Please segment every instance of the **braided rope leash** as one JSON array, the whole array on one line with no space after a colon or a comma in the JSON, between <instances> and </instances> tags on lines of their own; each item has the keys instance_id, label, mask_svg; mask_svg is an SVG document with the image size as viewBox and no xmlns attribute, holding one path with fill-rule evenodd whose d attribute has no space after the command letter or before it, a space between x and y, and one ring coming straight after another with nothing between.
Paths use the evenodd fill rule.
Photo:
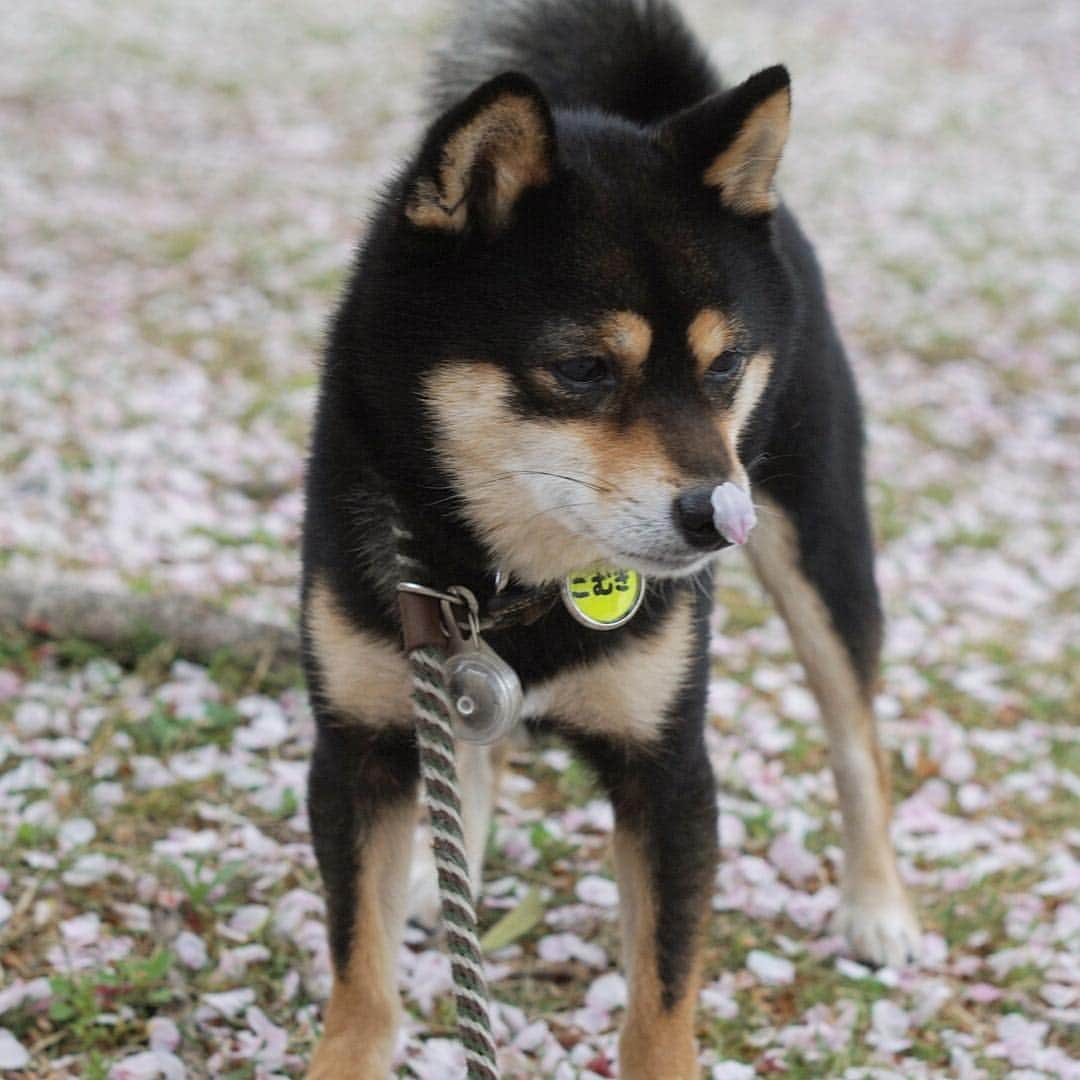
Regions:
<instances>
[{"instance_id":1,"label":"braided rope leash","mask_svg":"<svg viewBox=\"0 0 1080 1080\"><path fill-rule=\"evenodd\" d=\"M451 715L451 703L447 694L444 666L446 651L436 645L422 645L409 653L412 676L414 713L443 917L448 939L455 990L458 1030L465 1052L468 1080L498 1080L496 1050L491 1025L488 993L483 969L464 841Z\"/></svg>"}]
</instances>

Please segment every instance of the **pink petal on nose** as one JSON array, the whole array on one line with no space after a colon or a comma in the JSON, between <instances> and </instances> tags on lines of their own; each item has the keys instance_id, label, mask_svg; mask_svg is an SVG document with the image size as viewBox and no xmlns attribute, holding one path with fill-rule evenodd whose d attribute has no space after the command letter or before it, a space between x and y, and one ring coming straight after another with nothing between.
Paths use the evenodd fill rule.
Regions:
<instances>
[{"instance_id":1,"label":"pink petal on nose","mask_svg":"<svg viewBox=\"0 0 1080 1080\"><path fill-rule=\"evenodd\" d=\"M717 530L724 538L737 545L744 544L756 523L756 514L748 493L742 488L731 482L725 482L714 489L711 496L711 502L714 512L714 524Z\"/></svg>"}]
</instances>

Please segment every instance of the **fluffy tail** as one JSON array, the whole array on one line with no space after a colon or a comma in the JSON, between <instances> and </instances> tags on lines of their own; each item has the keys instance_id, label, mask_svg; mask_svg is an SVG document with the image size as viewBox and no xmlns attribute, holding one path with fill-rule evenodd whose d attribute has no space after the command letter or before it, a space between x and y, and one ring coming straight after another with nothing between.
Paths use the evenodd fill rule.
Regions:
<instances>
[{"instance_id":1,"label":"fluffy tail","mask_svg":"<svg viewBox=\"0 0 1080 1080\"><path fill-rule=\"evenodd\" d=\"M678 12L667 0L470 0L449 45L438 55L432 94L440 111L455 103L481 83L503 71L516 70L533 78L556 107L595 107L646 126L703 99L719 89L719 81L702 48Z\"/></svg>"}]
</instances>

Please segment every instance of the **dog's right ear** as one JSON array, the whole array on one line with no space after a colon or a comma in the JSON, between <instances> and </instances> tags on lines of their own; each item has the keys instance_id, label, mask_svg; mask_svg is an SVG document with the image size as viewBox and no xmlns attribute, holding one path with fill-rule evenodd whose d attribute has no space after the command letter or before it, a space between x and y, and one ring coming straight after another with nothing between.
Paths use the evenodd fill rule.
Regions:
<instances>
[{"instance_id":1,"label":"dog's right ear","mask_svg":"<svg viewBox=\"0 0 1080 1080\"><path fill-rule=\"evenodd\" d=\"M524 75L508 72L488 81L435 122L428 134L409 185L405 209L406 216L416 227L457 233L476 228L490 237L509 224L518 201L525 191L548 184L554 172L555 132L550 107L536 84Z\"/></svg>"}]
</instances>

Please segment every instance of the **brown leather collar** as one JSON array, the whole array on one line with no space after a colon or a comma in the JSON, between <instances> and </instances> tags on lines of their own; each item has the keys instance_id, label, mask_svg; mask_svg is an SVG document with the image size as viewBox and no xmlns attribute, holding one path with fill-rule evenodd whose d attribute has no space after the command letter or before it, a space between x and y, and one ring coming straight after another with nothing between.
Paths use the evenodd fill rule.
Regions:
<instances>
[{"instance_id":1,"label":"brown leather collar","mask_svg":"<svg viewBox=\"0 0 1080 1080\"><path fill-rule=\"evenodd\" d=\"M534 624L553 607L559 596L559 588L556 584L537 588L509 587L493 596L486 609L479 612L479 631L484 632L499 632L517 626ZM418 591L402 588L398 593L398 598L404 648L407 653L423 646L444 646L448 638L443 621L443 607L440 598L447 599L446 595L432 590L422 589Z\"/></svg>"},{"instance_id":2,"label":"brown leather collar","mask_svg":"<svg viewBox=\"0 0 1080 1080\"><path fill-rule=\"evenodd\" d=\"M448 639L443 624L440 602L437 598L405 591L398 591L398 600L404 651L408 654L419 648L431 646L445 647Z\"/></svg>"}]
</instances>

